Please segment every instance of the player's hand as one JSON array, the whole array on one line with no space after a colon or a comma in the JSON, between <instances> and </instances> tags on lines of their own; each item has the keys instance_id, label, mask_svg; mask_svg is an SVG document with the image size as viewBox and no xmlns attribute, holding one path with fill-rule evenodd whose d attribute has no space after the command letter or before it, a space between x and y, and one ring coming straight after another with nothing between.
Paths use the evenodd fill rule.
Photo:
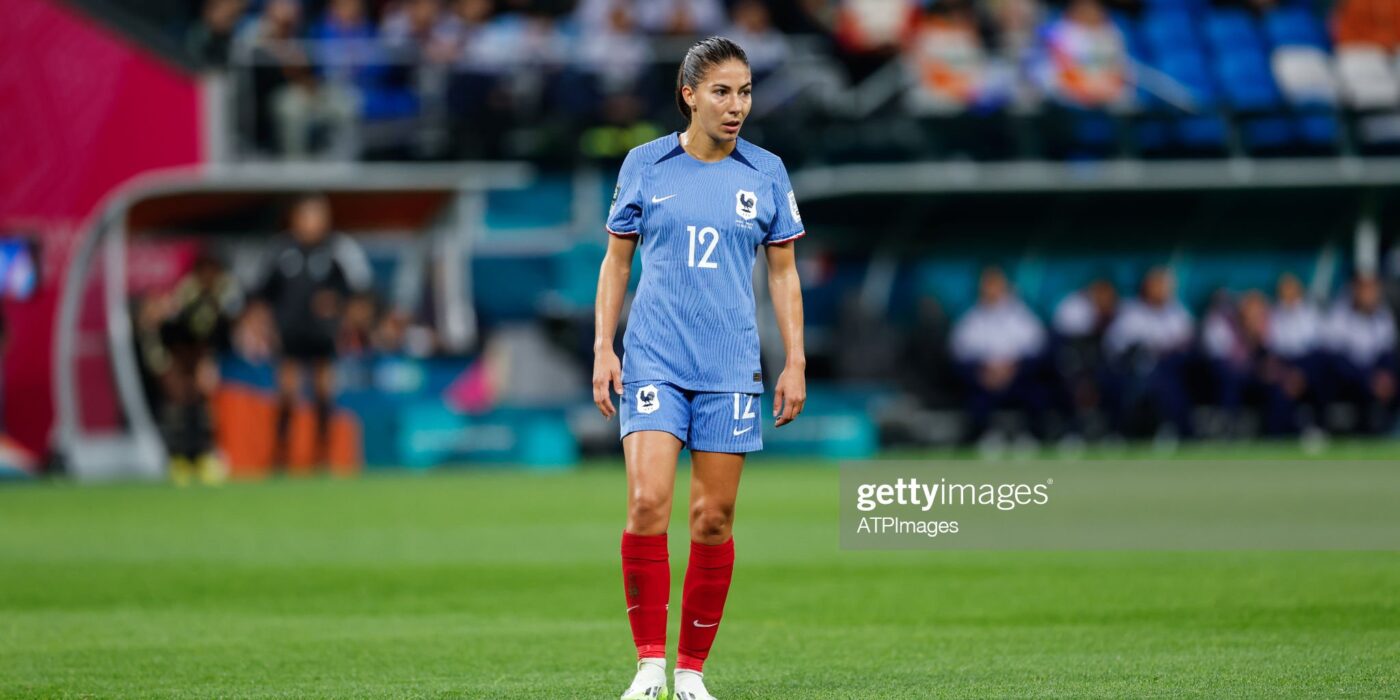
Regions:
<instances>
[{"instance_id":1,"label":"player's hand","mask_svg":"<svg viewBox=\"0 0 1400 700\"><path fill-rule=\"evenodd\" d=\"M794 420L802 411L806 401L805 378L805 372L797 368L789 367L781 373L775 388L773 407L773 413L776 419L775 427L780 427Z\"/></svg>"},{"instance_id":2,"label":"player's hand","mask_svg":"<svg viewBox=\"0 0 1400 700\"><path fill-rule=\"evenodd\" d=\"M605 418L610 420L617 412L610 395L610 389L620 395L623 390L620 361L615 352L606 350L595 354L595 363L592 382L594 400L601 413Z\"/></svg>"}]
</instances>

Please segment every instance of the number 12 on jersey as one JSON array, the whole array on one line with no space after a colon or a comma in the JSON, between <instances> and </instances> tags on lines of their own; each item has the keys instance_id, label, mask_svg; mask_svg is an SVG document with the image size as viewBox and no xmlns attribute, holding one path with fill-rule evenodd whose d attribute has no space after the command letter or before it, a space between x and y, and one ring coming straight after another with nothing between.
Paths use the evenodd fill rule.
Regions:
<instances>
[{"instance_id":1,"label":"number 12 on jersey","mask_svg":"<svg viewBox=\"0 0 1400 700\"><path fill-rule=\"evenodd\" d=\"M717 268L717 263L710 260L718 241L719 233L714 227L706 227L699 229L698 233L695 225L687 226L689 237L689 251L688 266L693 267L713 269ZM698 239L700 245L705 246L708 239L708 244L703 253L698 265L695 258Z\"/></svg>"}]
</instances>

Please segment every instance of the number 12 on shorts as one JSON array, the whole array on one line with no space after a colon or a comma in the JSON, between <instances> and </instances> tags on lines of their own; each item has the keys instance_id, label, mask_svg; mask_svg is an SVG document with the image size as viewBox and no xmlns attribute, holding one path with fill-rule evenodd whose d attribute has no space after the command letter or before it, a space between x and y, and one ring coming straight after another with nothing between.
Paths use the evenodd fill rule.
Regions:
<instances>
[{"instance_id":1,"label":"number 12 on shorts","mask_svg":"<svg viewBox=\"0 0 1400 700\"><path fill-rule=\"evenodd\" d=\"M734 395L734 420L747 420L755 417L755 413L751 410L754 399L753 395L747 395L736 393ZM741 413L741 397L746 399Z\"/></svg>"}]
</instances>

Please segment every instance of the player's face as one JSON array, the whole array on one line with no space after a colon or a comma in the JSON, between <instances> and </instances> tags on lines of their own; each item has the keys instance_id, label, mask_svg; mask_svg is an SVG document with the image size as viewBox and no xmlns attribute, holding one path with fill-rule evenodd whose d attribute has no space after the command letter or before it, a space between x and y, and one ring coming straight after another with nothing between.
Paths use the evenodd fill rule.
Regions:
<instances>
[{"instance_id":1,"label":"player's face","mask_svg":"<svg viewBox=\"0 0 1400 700\"><path fill-rule=\"evenodd\" d=\"M290 222L292 233L296 240L304 245L314 245L325 238L330 228L330 213L328 204L323 199L312 199L301 202L293 211Z\"/></svg>"},{"instance_id":2,"label":"player's face","mask_svg":"<svg viewBox=\"0 0 1400 700\"><path fill-rule=\"evenodd\" d=\"M692 117L697 126L715 142L725 142L737 139L739 131L751 108L751 73L748 66L737 60L729 60L710 68L703 80L689 95Z\"/></svg>"}]
</instances>

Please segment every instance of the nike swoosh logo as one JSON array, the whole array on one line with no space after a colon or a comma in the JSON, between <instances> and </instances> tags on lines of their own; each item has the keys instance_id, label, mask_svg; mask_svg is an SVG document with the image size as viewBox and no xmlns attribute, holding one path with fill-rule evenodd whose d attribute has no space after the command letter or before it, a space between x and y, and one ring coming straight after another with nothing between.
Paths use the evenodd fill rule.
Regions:
<instances>
[{"instance_id":1,"label":"nike swoosh logo","mask_svg":"<svg viewBox=\"0 0 1400 700\"><path fill-rule=\"evenodd\" d=\"M738 436L743 434L751 430L753 426L748 427L741 430L737 429L733 430L733 436Z\"/></svg>"},{"instance_id":2,"label":"nike swoosh logo","mask_svg":"<svg viewBox=\"0 0 1400 700\"><path fill-rule=\"evenodd\" d=\"M708 628L718 626L719 622L708 624L701 624L698 620L694 620L693 623L694 626L700 628Z\"/></svg>"},{"instance_id":3,"label":"nike swoosh logo","mask_svg":"<svg viewBox=\"0 0 1400 700\"><path fill-rule=\"evenodd\" d=\"M627 608L626 612L629 613L634 610L640 607L640 605L635 605L628 608Z\"/></svg>"},{"instance_id":4,"label":"nike swoosh logo","mask_svg":"<svg viewBox=\"0 0 1400 700\"><path fill-rule=\"evenodd\" d=\"M658 203L663 202L671 198L678 196L677 194L673 194L662 197L653 196L651 201L654 203Z\"/></svg>"}]
</instances>

